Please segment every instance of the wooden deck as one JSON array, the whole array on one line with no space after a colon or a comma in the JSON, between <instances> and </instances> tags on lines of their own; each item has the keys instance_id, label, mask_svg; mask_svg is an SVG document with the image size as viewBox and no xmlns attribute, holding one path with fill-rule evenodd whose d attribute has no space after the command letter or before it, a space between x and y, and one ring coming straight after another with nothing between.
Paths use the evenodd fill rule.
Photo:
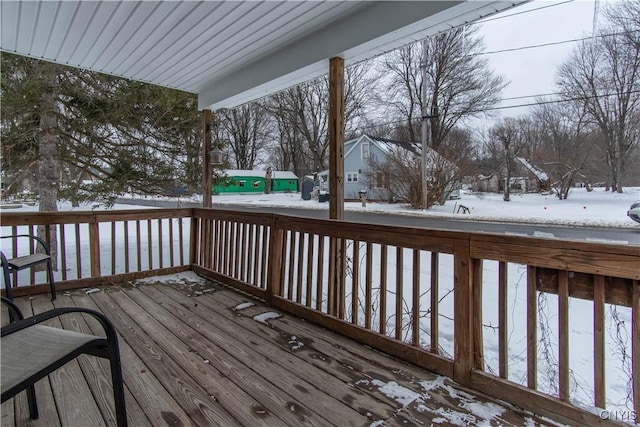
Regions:
<instances>
[{"instance_id":1,"label":"wooden deck","mask_svg":"<svg viewBox=\"0 0 640 427\"><path fill-rule=\"evenodd\" d=\"M62 306L83 306L98 309L108 316L119 331L129 421L131 426L211 426L308 425L312 426L383 425L547 425L549 421L459 386L448 379L396 360L348 339L286 314L278 313L259 301L219 284L197 279L193 274L176 282L159 281L105 287L61 293L53 305L45 294L16 300L27 315ZM29 420L24 392L2 405L1 426L97 426L114 424L108 363L82 355L37 384L40 420ZM100 330L97 325L87 323L84 318L68 316L62 319L64 327L83 331Z\"/></svg>"}]
</instances>

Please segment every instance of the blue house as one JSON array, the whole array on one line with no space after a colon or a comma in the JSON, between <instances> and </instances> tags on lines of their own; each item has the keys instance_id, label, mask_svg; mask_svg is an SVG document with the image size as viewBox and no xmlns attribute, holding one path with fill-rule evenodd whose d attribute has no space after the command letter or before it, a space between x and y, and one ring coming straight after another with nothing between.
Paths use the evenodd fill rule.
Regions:
<instances>
[{"instance_id":1,"label":"blue house","mask_svg":"<svg viewBox=\"0 0 640 427\"><path fill-rule=\"evenodd\" d=\"M364 134L363 135L345 142L344 151L344 198L350 200L357 200L359 190L366 190L368 199L373 200L388 200L390 197L389 193L390 179L386 174L371 170L372 160L378 163L384 163L389 155L399 149L412 152L419 156L421 147L419 144L391 140ZM328 190L328 180L329 170L318 173L321 180L320 190Z\"/></svg>"}]
</instances>

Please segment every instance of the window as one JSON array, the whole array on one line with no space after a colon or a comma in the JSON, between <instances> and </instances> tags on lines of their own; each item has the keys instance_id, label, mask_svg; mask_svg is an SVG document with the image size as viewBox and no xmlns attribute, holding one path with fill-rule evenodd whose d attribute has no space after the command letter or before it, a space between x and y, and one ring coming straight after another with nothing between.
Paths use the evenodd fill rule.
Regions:
<instances>
[{"instance_id":1,"label":"window","mask_svg":"<svg viewBox=\"0 0 640 427\"><path fill-rule=\"evenodd\" d=\"M361 158L364 159L368 159L370 155L370 147L368 142L364 142L361 146Z\"/></svg>"},{"instance_id":2,"label":"window","mask_svg":"<svg viewBox=\"0 0 640 427\"><path fill-rule=\"evenodd\" d=\"M252 183L253 187L254 188L259 188L260 184L260 181L255 181Z\"/></svg>"},{"instance_id":3,"label":"window","mask_svg":"<svg viewBox=\"0 0 640 427\"><path fill-rule=\"evenodd\" d=\"M357 183L358 181L358 173L356 172L348 172L346 182L349 183Z\"/></svg>"},{"instance_id":4,"label":"window","mask_svg":"<svg viewBox=\"0 0 640 427\"><path fill-rule=\"evenodd\" d=\"M240 180L242 181L238 181L238 186L241 187L245 187L245 185L246 181L244 180Z\"/></svg>"}]
</instances>

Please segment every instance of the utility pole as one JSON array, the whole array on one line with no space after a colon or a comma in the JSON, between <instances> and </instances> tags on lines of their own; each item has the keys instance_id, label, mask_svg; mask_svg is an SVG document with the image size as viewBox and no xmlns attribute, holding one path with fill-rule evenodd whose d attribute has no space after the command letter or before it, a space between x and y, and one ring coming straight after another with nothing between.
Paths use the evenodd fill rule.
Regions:
<instances>
[{"instance_id":1,"label":"utility pole","mask_svg":"<svg viewBox=\"0 0 640 427\"><path fill-rule=\"evenodd\" d=\"M428 199L427 176L426 168L427 160L427 82L427 41L425 38L422 43L423 52L422 71L422 131L421 135L422 139L421 157L421 185L422 189L421 206L425 211L428 207Z\"/></svg>"}]
</instances>

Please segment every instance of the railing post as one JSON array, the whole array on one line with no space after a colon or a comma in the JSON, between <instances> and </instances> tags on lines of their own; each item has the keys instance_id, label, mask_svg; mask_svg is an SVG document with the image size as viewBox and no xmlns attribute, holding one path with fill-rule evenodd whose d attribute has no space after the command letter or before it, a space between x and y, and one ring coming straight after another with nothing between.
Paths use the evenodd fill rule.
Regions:
<instances>
[{"instance_id":1,"label":"railing post","mask_svg":"<svg viewBox=\"0 0 640 427\"><path fill-rule=\"evenodd\" d=\"M474 364L473 313L473 267L470 255L470 240L455 240L454 245L454 337L455 341L454 348L454 380L462 384L470 384L470 374Z\"/></svg>"},{"instance_id":2,"label":"railing post","mask_svg":"<svg viewBox=\"0 0 640 427\"><path fill-rule=\"evenodd\" d=\"M527 386L532 389L537 389L537 309L537 271L536 267L528 265L527 268L527 352Z\"/></svg>"},{"instance_id":3,"label":"railing post","mask_svg":"<svg viewBox=\"0 0 640 427\"><path fill-rule=\"evenodd\" d=\"M474 368L484 371L483 337L482 308L482 300L483 264L483 260L479 259L471 259L472 269L473 273L472 280L472 284L473 296L472 300L473 308L473 339L474 345L473 349L474 361Z\"/></svg>"},{"instance_id":4,"label":"railing post","mask_svg":"<svg viewBox=\"0 0 640 427\"><path fill-rule=\"evenodd\" d=\"M635 416L635 422L637 422L640 417L640 342L640 281L636 280L632 280L632 303L631 307L632 311L632 359L633 397L633 408Z\"/></svg>"},{"instance_id":5,"label":"railing post","mask_svg":"<svg viewBox=\"0 0 640 427\"><path fill-rule=\"evenodd\" d=\"M278 218L274 216L271 222L270 229L269 252L268 256L269 262L268 267L267 298L271 301L274 295L281 295L282 283L282 267L281 269L284 247L284 230L278 227Z\"/></svg>"},{"instance_id":6,"label":"railing post","mask_svg":"<svg viewBox=\"0 0 640 427\"><path fill-rule=\"evenodd\" d=\"M197 249L198 237L198 220L195 215L195 211L193 208L191 212L190 227L190 243L189 260L189 264L192 265L196 264Z\"/></svg>"},{"instance_id":7,"label":"railing post","mask_svg":"<svg viewBox=\"0 0 640 427\"><path fill-rule=\"evenodd\" d=\"M328 295L328 314L343 319L345 314L344 291L346 270L345 243L343 238L330 237L329 260L329 272Z\"/></svg>"},{"instance_id":8,"label":"railing post","mask_svg":"<svg viewBox=\"0 0 640 427\"><path fill-rule=\"evenodd\" d=\"M92 221L88 224L89 228L90 259L91 265L91 277L101 277L100 251L99 225L95 216L93 216Z\"/></svg>"}]
</instances>

